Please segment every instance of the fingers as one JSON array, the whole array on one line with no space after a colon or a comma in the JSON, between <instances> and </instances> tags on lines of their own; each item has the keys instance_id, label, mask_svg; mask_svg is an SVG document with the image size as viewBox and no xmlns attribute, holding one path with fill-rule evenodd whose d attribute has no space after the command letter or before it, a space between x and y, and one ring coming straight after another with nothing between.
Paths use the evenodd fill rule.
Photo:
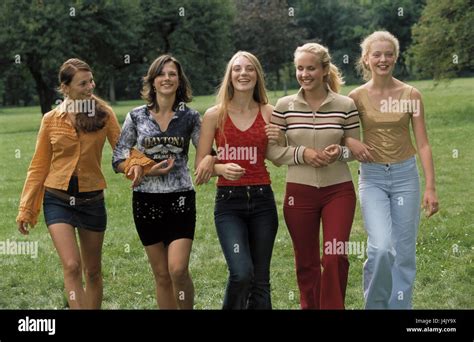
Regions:
<instances>
[{"instance_id":1,"label":"fingers","mask_svg":"<svg viewBox=\"0 0 474 342\"><path fill-rule=\"evenodd\" d=\"M304 152L303 157L306 163L314 167L322 167L326 166L330 163L330 159L323 151L319 151L313 150L315 149L306 148Z\"/></svg>"},{"instance_id":2,"label":"fingers","mask_svg":"<svg viewBox=\"0 0 474 342\"><path fill-rule=\"evenodd\" d=\"M208 182L212 176L212 172L207 171L209 170L203 169L198 167L196 170L195 175L196 176L195 181L196 185L200 185Z\"/></svg>"},{"instance_id":3,"label":"fingers","mask_svg":"<svg viewBox=\"0 0 474 342\"><path fill-rule=\"evenodd\" d=\"M197 168L194 174L195 176L195 181L196 185L201 185L203 182L203 177L202 173L203 173L201 169L199 168Z\"/></svg>"},{"instance_id":4,"label":"fingers","mask_svg":"<svg viewBox=\"0 0 474 342\"><path fill-rule=\"evenodd\" d=\"M20 233L24 235L28 235L29 233L28 223L23 221L19 221L21 222L18 222L18 229Z\"/></svg>"},{"instance_id":5,"label":"fingers","mask_svg":"<svg viewBox=\"0 0 474 342\"><path fill-rule=\"evenodd\" d=\"M208 183L212 176L212 172L205 172L203 178L203 183Z\"/></svg>"},{"instance_id":6,"label":"fingers","mask_svg":"<svg viewBox=\"0 0 474 342\"><path fill-rule=\"evenodd\" d=\"M434 201L426 200L424 206L427 218L431 217L433 215L439 211L439 205L437 201Z\"/></svg>"},{"instance_id":7,"label":"fingers","mask_svg":"<svg viewBox=\"0 0 474 342\"><path fill-rule=\"evenodd\" d=\"M375 160L371 153L367 150L369 149L365 149L357 154L354 154L354 155L358 161L363 162L375 162ZM370 149L372 149L371 147Z\"/></svg>"},{"instance_id":8,"label":"fingers","mask_svg":"<svg viewBox=\"0 0 474 342\"><path fill-rule=\"evenodd\" d=\"M273 140L278 140L280 137L282 133L280 128L277 126L273 124L269 124L265 126L265 131L268 138L268 139Z\"/></svg>"},{"instance_id":9,"label":"fingers","mask_svg":"<svg viewBox=\"0 0 474 342\"><path fill-rule=\"evenodd\" d=\"M336 144L333 144L328 146L322 151L329 160L329 163L332 163L336 161L340 154L341 153L340 146Z\"/></svg>"},{"instance_id":10,"label":"fingers","mask_svg":"<svg viewBox=\"0 0 474 342\"><path fill-rule=\"evenodd\" d=\"M149 173L147 174L150 176L156 176L165 175L170 172L174 165L174 159L170 158L162 161L153 166Z\"/></svg>"},{"instance_id":11,"label":"fingers","mask_svg":"<svg viewBox=\"0 0 474 342\"><path fill-rule=\"evenodd\" d=\"M168 158L168 163L167 167L166 167L162 170L165 171L165 169L167 174L171 169L172 168L173 168L175 160L171 158L169 160Z\"/></svg>"},{"instance_id":12,"label":"fingers","mask_svg":"<svg viewBox=\"0 0 474 342\"><path fill-rule=\"evenodd\" d=\"M322 167L324 167L328 165L329 163L324 160L315 158L315 159L310 160L309 163L312 166L317 168Z\"/></svg>"},{"instance_id":13,"label":"fingers","mask_svg":"<svg viewBox=\"0 0 474 342\"><path fill-rule=\"evenodd\" d=\"M227 165L226 163L226 169L223 177L229 180L237 180L244 175L245 171L245 169L241 167L237 164L232 163L228 163Z\"/></svg>"},{"instance_id":14,"label":"fingers","mask_svg":"<svg viewBox=\"0 0 474 342\"><path fill-rule=\"evenodd\" d=\"M136 165L132 167L128 173L128 175L133 175L133 178L131 186L133 188L137 186L141 183L143 176L143 169L140 165Z\"/></svg>"},{"instance_id":15,"label":"fingers","mask_svg":"<svg viewBox=\"0 0 474 342\"><path fill-rule=\"evenodd\" d=\"M368 162L375 162L375 160L371 153L368 150L364 153L366 153L366 158Z\"/></svg>"}]
</instances>

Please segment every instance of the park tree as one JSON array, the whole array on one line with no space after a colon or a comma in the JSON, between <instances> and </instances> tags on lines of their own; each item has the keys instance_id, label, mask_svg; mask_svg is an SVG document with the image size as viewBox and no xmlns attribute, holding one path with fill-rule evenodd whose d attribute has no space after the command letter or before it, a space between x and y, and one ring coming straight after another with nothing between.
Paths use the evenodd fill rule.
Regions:
<instances>
[{"instance_id":1,"label":"park tree","mask_svg":"<svg viewBox=\"0 0 474 342\"><path fill-rule=\"evenodd\" d=\"M266 73L273 75L276 82L276 88L280 83L280 69L293 61L293 53L295 49L305 36L305 30L301 28L297 27L295 19L295 9L288 5L287 0L236 0L236 13L233 25L234 39L236 50L245 50L253 53L258 57Z\"/></svg>"},{"instance_id":2,"label":"park tree","mask_svg":"<svg viewBox=\"0 0 474 342\"><path fill-rule=\"evenodd\" d=\"M127 44L135 42L132 35L133 29L133 22L134 7L124 0L110 1L78 1L67 3L60 1L45 1L37 0L32 2L7 0L1 3L0 20L3 29L0 33L0 42L4 50L2 59L12 68L19 64L24 64L29 71L35 83L41 108L43 114L50 110L57 96L55 89L58 84L57 73L62 62L68 58L75 57L81 58L90 63L92 67L103 67L106 73L110 74L111 70L124 64L122 58L124 52L134 50Z\"/></svg>"},{"instance_id":3,"label":"park tree","mask_svg":"<svg viewBox=\"0 0 474 342\"><path fill-rule=\"evenodd\" d=\"M231 4L227 1L215 0L201 1L185 0L178 2L170 0L145 0L140 3L144 17L144 29L142 39L147 48L146 55L149 64L158 56L165 53L169 53L179 59L183 66L190 81L195 94L208 94L213 91L218 84L226 62L233 49L230 32L233 13Z\"/></svg>"},{"instance_id":4,"label":"park tree","mask_svg":"<svg viewBox=\"0 0 474 342\"><path fill-rule=\"evenodd\" d=\"M416 24L420 17L426 1L424 0L400 0L396 1L388 0L375 0L370 2L370 7L367 13L369 18L371 19L370 32L378 30L387 30L396 36L399 41L400 47L400 54L397 63L396 75L405 78L410 77L406 59L406 52L412 43L412 34L411 29L414 24Z\"/></svg>"},{"instance_id":5,"label":"park tree","mask_svg":"<svg viewBox=\"0 0 474 342\"><path fill-rule=\"evenodd\" d=\"M340 0L329 1L325 0L290 0L290 4L296 8L298 26L303 27L307 32L306 40L320 43L328 47L332 56L333 61L343 72L347 81L351 83L360 79L355 70L355 64L360 55L360 43L364 37L376 30L387 30L393 33L399 39L402 52L406 50L411 43L411 27L418 19L424 4L424 0L400 0L395 2L390 0L358 0L354 1ZM397 74L407 75L405 58L401 55L398 61Z\"/></svg>"},{"instance_id":6,"label":"park tree","mask_svg":"<svg viewBox=\"0 0 474 342\"><path fill-rule=\"evenodd\" d=\"M360 41L369 31L365 18L368 7L353 1L333 0L335 1L317 0L294 0L291 2L297 9L297 21L298 25L306 30L305 42L316 42L329 48L333 63L339 67L344 75L345 79L353 80L357 79L354 67L356 61L360 54L359 45Z\"/></svg>"},{"instance_id":7,"label":"park tree","mask_svg":"<svg viewBox=\"0 0 474 342\"><path fill-rule=\"evenodd\" d=\"M474 9L472 0L462 0L442 1L428 0L427 4L423 11L420 22L413 26L414 43L409 51L410 64L420 77L429 77L437 80L474 72L474 31L472 27L474 20Z\"/></svg>"}]
</instances>

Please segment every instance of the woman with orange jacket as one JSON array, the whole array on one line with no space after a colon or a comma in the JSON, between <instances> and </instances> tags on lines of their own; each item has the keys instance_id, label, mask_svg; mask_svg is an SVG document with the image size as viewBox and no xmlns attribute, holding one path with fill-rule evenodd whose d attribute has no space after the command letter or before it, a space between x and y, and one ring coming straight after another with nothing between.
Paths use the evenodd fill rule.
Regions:
<instances>
[{"instance_id":1,"label":"woman with orange jacket","mask_svg":"<svg viewBox=\"0 0 474 342\"><path fill-rule=\"evenodd\" d=\"M29 234L29 227L36 224L42 202L46 224L63 266L64 280L69 307L76 309L86 308L97 309L101 307L103 288L101 270L101 253L107 218L103 193L106 183L101 168L102 152L106 137L113 149L120 134L120 126L112 109L101 99L93 94L95 85L91 69L87 63L78 59L69 59L61 66L59 74L60 92L66 97L61 105L44 115L38 134L35 152L29 167L20 202L17 222L19 231L23 234ZM141 179L143 169L137 165L149 167L156 164L133 149L127 162L130 175L135 184ZM82 283L82 271L85 275L86 285L84 290ZM77 242L75 229L78 228L80 247Z\"/></svg>"}]
</instances>

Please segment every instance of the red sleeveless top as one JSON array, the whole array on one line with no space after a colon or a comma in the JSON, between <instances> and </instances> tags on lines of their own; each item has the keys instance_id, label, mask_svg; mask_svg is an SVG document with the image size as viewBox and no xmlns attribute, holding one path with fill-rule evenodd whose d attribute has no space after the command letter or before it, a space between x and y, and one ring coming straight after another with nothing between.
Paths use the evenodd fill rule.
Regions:
<instances>
[{"instance_id":1,"label":"red sleeveless top","mask_svg":"<svg viewBox=\"0 0 474 342\"><path fill-rule=\"evenodd\" d=\"M244 131L242 131L235 126L228 115L224 125L224 137L220 134L219 129L216 129L215 139L217 146L217 157L219 163L233 163L237 164L246 170L245 174L237 181L227 180L221 176L218 177L217 186L234 186L257 185L266 185L271 184L270 177L265 164L265 158L268 141L265 131L265 123L260 109L251 127Z\"/></svg>"}]
</instances>

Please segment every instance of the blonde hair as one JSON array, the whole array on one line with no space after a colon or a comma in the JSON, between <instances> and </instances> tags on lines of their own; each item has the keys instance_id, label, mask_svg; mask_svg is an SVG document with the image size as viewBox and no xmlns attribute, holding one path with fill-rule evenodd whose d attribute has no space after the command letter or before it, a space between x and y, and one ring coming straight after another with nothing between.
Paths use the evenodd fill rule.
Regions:
<instances>
[{"instance_id":1,"label":"blonde hair","mask_svg":"<svg viewBox=\"0 0 474 342\"><path fill-rule=\"evenodd\" d=\"M399 41L394 35L387 31L375 31L364 39L360 45L361 49L361 56L358 61L356 67L359 73L362 74L364 80L368 82L371 78L371 72L369 66L364 63L364 59L368 56L372 43L379 41L387 41L393 44L395 56L395 62L398 58L399 54Z\"/></svg>"},{"instance_id":2,"label":"blonde hair","mask_svg":"<svg viewBox=\"0 0 474 342\"><path fill-rule=\"evenodd\" d=\"M325 70L328 66L329 71L327 75L325 75L323 79L325 83L329 86L331 90L337 93L339 92L341 87L344 83L342 75L339 69L331 61L331 57L327 48L319 44L315 43L307 43L297 48L294 53L294 61L296 66L296 59L299 54L305 52L314 54L318 58L322 65Z\"/></svg>"},{"instance_id":3,"label":"blonde hair","mask_svg":"<svg viewBox=\"0 0 474 342\"><path fill-rule=\"evenodd\" d=\"M228 106L234 95L234 88L232 84L232 67L237 58L243 57L247 58L254 67L257 74L257 79L253 94L253 99L258 103L264 105L268 103L268 96L267 98L263 69L257 57L251 53L246 51L239 51L233 55L227 65L225 73L220 86L217 92L216 102L218 113L218 125L219 131L222 135L224 132L224 124L227 118Z\"/></svg>"}]
</instances>

